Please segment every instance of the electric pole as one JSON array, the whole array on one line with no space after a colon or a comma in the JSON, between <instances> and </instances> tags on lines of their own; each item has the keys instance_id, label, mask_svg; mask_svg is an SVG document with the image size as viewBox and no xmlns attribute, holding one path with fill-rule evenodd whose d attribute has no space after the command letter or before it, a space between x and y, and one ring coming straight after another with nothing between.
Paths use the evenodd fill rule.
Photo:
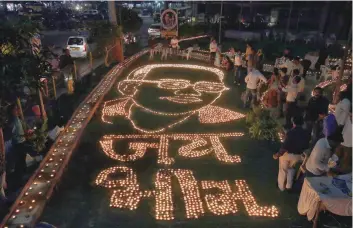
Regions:
<instances>
[{"instance_id":1,"label":"electric pole","mask_svg":"<svg viewBox=\"0 0 353 228\"><path fill-rule=\"evenodd\" d=\"M290 26L291 17L293 6L293 1L291 1L290 4L290 9L287 22L286 30L286 34L284 36L285 42L287 37L287 36Z\"/></svg>"},{"instance_id":2,"label":"electric pole","mask_svg":"<svg viewBox=\"0 0 353 228\"><path fill-rule=\"evenodd\" d=\"M219 20L219 40L218 38L219 44L221 44L221 25L222 21L223 7L223 1L221 1L221 8Z\"/></svg>"}]
</instances>

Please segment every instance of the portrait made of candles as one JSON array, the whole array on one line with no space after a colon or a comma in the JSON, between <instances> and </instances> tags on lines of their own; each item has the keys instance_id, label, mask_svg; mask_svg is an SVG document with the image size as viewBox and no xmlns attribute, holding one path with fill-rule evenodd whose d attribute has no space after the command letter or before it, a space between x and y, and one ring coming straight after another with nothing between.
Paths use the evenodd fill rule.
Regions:
<instances>
[{"instance_id":1,"label":"portrait made of candles","mask_svg":"<svg viewBox=\"0 0 353 228\"><path fill-rule=\"evenodd\" d=\"M245 215L261 217L275 217L279 216L279 210L274 206L267 206L259 205L251 191L251 186L247 183L246 178L229 180L196 179L198 170L193 167L192 163L202 161L206 164L209 159L218 164L234 168L242 162L242 158L233 151L227 149L226 144L230 142L234 143L244 137L244 131L222 131L216 127L227 124L234 123L245 117L243 114L218 105L219 101L229 90L225 84L225 76L222 70L212 67L188 64L151 64L138 67L117 83L116 88L119 94L117 99L105 101L101 114L101 119L105 124L118 126L122 119L131 127L133 134L106 134L99 140L99 145L104 154L116 162L116 166L108 167L100 172L95 181L95 185L108 189L110 196L110 207L125 210L137 211L142 202L147 200L152 203L150 207L151 214L156 220L197 219L207 215L219 216L239 214L239 208L245 208ZM141 179L147 180L146 174L136 168L136 163L140 164L146 158L149 163L152 156L155 160L156 166L149 178L151 183L147 186L141 183ZM178 129L191 128L186 133ZM188 168L186 164L192 164ZM176 204L182 204L181 208Z\"/></svg>"}]
</instances>

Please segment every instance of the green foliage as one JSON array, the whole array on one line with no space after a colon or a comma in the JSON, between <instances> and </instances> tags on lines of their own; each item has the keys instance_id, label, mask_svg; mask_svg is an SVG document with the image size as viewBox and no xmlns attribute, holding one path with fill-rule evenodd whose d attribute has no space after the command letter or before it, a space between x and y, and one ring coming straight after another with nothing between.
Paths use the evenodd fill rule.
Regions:
<instances>
[{"instance_id":1,"label":"green foliage","mask_svg":"<svg viewBox=\"0 0 353 228\"><path fill-rule=\"evenodd\" d=\"M118 24L122 25L124 33L129 32L136 32L141 26L143 21L142 20L138 15L138 13L130 9L123 7L118 7L116 8ZM120 21L121 18L121 23Z\"/></svg>"},{"instance_id":2,"label":"green foliage","mask_svg":"<svg viewBox=\"0 0 353 228\"><path fill-rule=\"evenodd\" d=\"M38 152L38 153L43 151L45 147L45 144L47 139L48 131L47 133L48 127L47 120L43 121L45 122L39 123L38 123L36 128L34 130L33 134L28 139L32 146L34 151Z\"/></svg>"},{"instance_id":3,"label":"green foliage","mask_svg":"<svg viewBox=\"0 0 353 228\"><path fill-rule=\"evenodd\" d=\"M4 20L0 25L0 96L1 116L3 116L0 121L0 126L2 126L5 120L3 113L5 112L5 107L14 102L15 98L23 96L23 87L27 86L33 89L34 92L40 86L39 79L51 71L51 66L49 62L47 62L43 52L41 49L38 54L33 54L31 40L34 36L40 32L40 28L39 24L29 21L17 20L8 21Z\"/></svg>"},{"instance_id":4,"label":"green foliage","mask_svg":"<svg viewBox=\"0 0 353 228\"><path fill-rule=\"evenodd\" d=\"M31 40L35 34L39 34L39 25L28 21L22 21L8 22L6 21L0 25L0 43L1 47L0 58L0 84L1 98L8 100L8 95L13 95L18 96L22 89L25 85L37 88L40 84L38 82L41 77L47 74L51 71L51 66L49 62L47 62L43 52L41 51L37 54L33 54Z\"/></svg>"},{"instance_id":5,"label":"green foliage","mask_svg":"<svg viewBox=\"0 0 353 228\"><path fill-rule=\"evenodd\" d=\"M273 141L278 140L278 136L279 124L271 115L270 111L265 109L258 108L254 108L254 110L253 110L247 114L246 118L246 122L249 126L249 132L252 138L258 139L261 140L271 140Z\"/></svg>"}]
</instances>

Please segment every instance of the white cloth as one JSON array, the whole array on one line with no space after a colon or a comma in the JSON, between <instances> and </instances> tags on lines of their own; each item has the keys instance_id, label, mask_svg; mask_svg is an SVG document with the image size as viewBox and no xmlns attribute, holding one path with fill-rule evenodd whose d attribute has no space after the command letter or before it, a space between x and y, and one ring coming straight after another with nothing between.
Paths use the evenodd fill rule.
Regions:
<instances>
[{"instance_id":1,"label":"white cloth","mask_svg":"<svg viewBox=\"0 0 353 228\"><path fill-rule=\"evenodd\" d=\"M291 189L293 184L294 174L295 176L295 170L294 168L297 163L302 160L301 155L286 153L283 156L279 157L279 162L278 181L278 186L281 191L283 191L286 189Z\"/></svg>"},{"instance_id":2,"label":"white cloth","mask_svg":"<svg viewBox=\"0 0 353 228\"><path fill-rule=\"evenodd\" d=\"M234 61L234 65L237 66L242 66L242 59L241 55L237 54L235 54Z\"/></svg>"},{"instance_id":3,"label":"white cloth","mask_svg":"<svg viewBox=\"0 0 353 228\"><path fill-rule=\"evenodd\" d=\"M327 210L334 214L342 216L352 216L352 197L346 195L339 189L332 184L332 177L310 177L305 179L302 188L297 208L300 215L307 215L308 221L312 220L315 216L318 205L320 200ZM352 173L336 177L342 180L345 180L348 188L352 191Z\"/></svg>"},{"instance_id":4,"label":"white cloth","mask_svg":"<svg viewBox=\"0 0 353 228\"><path fill-rule=\"evenodd\" d=\"M306 163L306 169L313 174L318 176L323 174L324 173L329 171L329 169L328 162L332 154L330 145L329 144L327 138L320 138L322 139L318 140L313 149Z\"/></svg>"},{"instance_id":5,"label":"white cloth","mask_svg":"<svg viewBox=\"0 0 353 228\"><path fill-rule=\"evenodd\" d=\"M171 44L172 48L177 48L178 47L178 43L179 43L178 39L174 38L171 40Z\"/></svg>"},{"instance_id":6,"label":"white cloth","mask_svg":"<svg viewBox=\"0 0 353 228\"><path fill-rule=\"evenodd\" d=\"M64 131L64 127L55 126L55 128L48 132L48 136L51 140L55 141L55 140L62 131Z\"/></svg>"},{"instance_id":7,"label":"white cloth","mask_svg":"<svg viewBox=\"0 0 353 228\"><path fill-rule=\"evenodd\" d=\"M249 74L245 77L245 81L247 84L247 88L250 89L256 89L257 87L257 85L260 80L266 83L267 83L267 79L265 78L263 74L262 74L257 70L253 69L252 71L248 73Z\"/></svg>"},{"instance_id":8,"label":"white cloth","mask_svg":"<svg viewBox=\"0 0 353 228\"><path fill-rule=\"evenodd\" d=\"M344 125L347 118L348 118L350 107L351 106L350 101L346 98L342 100L336 105L335 112L334 114L338 125Z\"/></svg>"},{"instance_id":9,"label":"white cloth","mask_svg":"<svg viewBox=\"0 0 353 228\"><path fill-rule=\"evenodd\" d=\"M343 135L343 142L341 144L346 147L352 147L352 123L350 117L347 117L344 125L342 133Z\"/></svg>"},{"instance_id":10,"label":"white cloth","mask_svg":"<svg viewBox=\"0 0 353 228\"><path fill-rule=\"evenodd\" d=\"M221 65L221 57L219 52L217 52L216 55L214 64L216 67L220 67Z\"/></svg>"},{"instance_id":11,"label":"white cloth","mask_svg":"<svg viewBox=\"0 0 353 228\"><path fill-rule=\"evenodd\" d=\"M287 93L286 100L288 102L294 102L296 99L299 91L299 87L298 84L291 84L287 85L284 89L283 87L282 91Z\"/></svg>"},{"instance_id":12,"label":"white cloth","mask_svg":"<svg viewBox=\"0 0 353 228\"><path fill-rule=\"evenodd\" d=\"M211 52L216 52L217 50L217 43L213 42L211 42L209 46L210 53Z\"/></svg>"}]
</instances>

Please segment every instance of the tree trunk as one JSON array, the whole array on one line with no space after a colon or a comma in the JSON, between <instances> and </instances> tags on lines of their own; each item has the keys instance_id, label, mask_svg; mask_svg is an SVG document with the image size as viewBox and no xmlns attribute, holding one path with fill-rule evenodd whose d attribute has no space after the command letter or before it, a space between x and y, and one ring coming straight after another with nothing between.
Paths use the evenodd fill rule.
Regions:
<instances>
[{"instance_id":1,"label":"tree trunk","mask_svg":"<svg viewBox=\"0 0 353 228\"><path fill-rule=\"evenodd\" d=\"M3 134L3 130L4 129L0 128L0 156L4 158L5 158L5 144ZM0 164L0 166L2 165L6 165L4 164ZM2 161L5 162L5 161L6 160Z\"/></svg>"},{"instance_id":2,"label":"tree trunk","mask_svg":"<svg viewBox=\"0 0 353 228\"><path fill-rule=\"evenodd\" d=\"M41 89L39 87L38 92L40 104L41 115L43 120L45 121L47 118L47 117L44 104L43 102L43 98Z\"/></svg>"}]
</instances>

